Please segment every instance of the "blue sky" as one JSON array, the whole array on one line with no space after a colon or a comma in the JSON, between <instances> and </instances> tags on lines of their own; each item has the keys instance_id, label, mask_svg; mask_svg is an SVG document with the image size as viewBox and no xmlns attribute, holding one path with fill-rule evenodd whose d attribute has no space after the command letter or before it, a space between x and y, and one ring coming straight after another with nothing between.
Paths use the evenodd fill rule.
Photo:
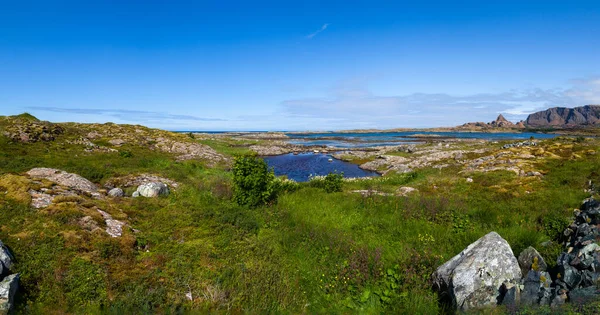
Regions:
<instances>
[{"instance_id":1,"label":"blue sky","mask_svg":"<svg viewBox=\"0 0 600 315\"><path fill-rule=\"evenodd\" d=\"M16 114L27 111L45 120L62 121L130 123L175 130L331 130L340 129L452 126L469 121L491 121L500 113L513 120L524 119L528 113L549 107L600 103L600 2L594 1L216 1L0 1L0 115Z\"/></svg>"}]
</instances>

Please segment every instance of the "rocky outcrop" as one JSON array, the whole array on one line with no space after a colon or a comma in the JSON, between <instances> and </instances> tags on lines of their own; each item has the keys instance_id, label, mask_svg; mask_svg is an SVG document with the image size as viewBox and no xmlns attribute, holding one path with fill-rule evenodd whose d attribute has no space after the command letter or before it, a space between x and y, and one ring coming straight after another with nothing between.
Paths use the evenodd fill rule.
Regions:
<instances>
[{"instance_id":1,"label":"rocky outcrop","mask_svg":"<svg viewBox=\"0 0 600 315\"><path fill-rule=\"evenodd\" d=\"M14 303L13 303L19 284L19 274L10 274L10 270L12 267L15 259L6 246L0 241L0 269L1 267L0 276L0 314L9 314L13 308Z\"/></svg>"},{"instance_id":2,"label":"rocky outcrop","mask_svg":"<svg viewBox=\"0 0 600 315\"><path fill-rule=\"evenodd\" d=\"M167 185L161 182L153 182L145 184L139 186L136 191L139 194L135 194L137 195L150 198L165 195L165 196L169 194L169 190Z\"/></svg>"},{"instance_id":3,"label":"rocky outcrop","mask_svg":"<svg viewBox=\"0 0 600 315\"><path fill-rule=\"evenodd\" d=\"M76 174L68 173L64 171L56 169L50 168L34 168L26 173L33 179L45 179L56 183L63 186L79 191L92 193L98 190L95 184L88 180Z\"/></svg>"},{"instance_id":4,"label":"rocky outcrop","mask_svg":"<svg viewBox=\"0 0 600 315\"><path fill-rule=\"evenodd\" d=\"M36 118L27 114L17 115L19 116L5 117L4 120L10 120L9 124L2 130L3 134L15 141L27 143L27 142L50 141L54 141L56 137L64 133L64 129L59 125L44 121L40 121Z\"/></svg>"},{"instance_id":5,"label":"rocky outcrop","mask_svg":"<svg viewBox=\"0 0 600 315\"><path fill-rule=\"evenodd\" d=\"M558 127L562 128L567 127L573 127L591 125L596 125L600 123L600 105L586 105L586 106L571 108L561 107L557 107L534 113L529 115L525 123L527 127L533 127L537 128L544 127Z\"/></svg>"},{"instance_id":6,"label":"rocky outcrop","mask_svg":"<svg viewBox=\"0 0 600 315\"><path fill-rule=\"evenodd\" d=\"M440 294L442 298L458 309L464 310L488 306L497 305L502 299L500 288L506 283L515 284L521 279L521 270L509 244L495 232L490 232L469 246L460 253L438 268L433 275L434 287Z\"/></svg>"}]
</instances>

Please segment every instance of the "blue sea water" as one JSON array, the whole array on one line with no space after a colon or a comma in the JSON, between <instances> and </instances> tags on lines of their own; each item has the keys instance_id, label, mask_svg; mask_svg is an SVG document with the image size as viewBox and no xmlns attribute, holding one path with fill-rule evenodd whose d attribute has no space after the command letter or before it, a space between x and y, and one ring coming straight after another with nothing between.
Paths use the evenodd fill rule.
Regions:
<instances>
[{"instance_id":1,"label":"blue sea water","mask_svg":"<svg viewBox=\"0 0 600 315\"><path fill-rule=\"evenodd\" d=\"M365 177L380 176L375 172L360 169L357 165L332 158L330 155L321 153L303 153L295 155L291 153L282 155L263 157L269 167L273 167L276 176L286 175L290 179L300 182L304 182L309 180L310 175L317 176L324 176L332 172L343 172L345 177Z\"/></svg>"},{"instance_id":2,"label":"blue sea water","mask_svg":"<svg viewBox=\"0 0 600 315\"><path fill-rule=\"evenodd\" d=\"M303 145L321 145L335 147L360 147L379 146L394 145L412 143L425 141L428 138L420 137L415 137L415 135L422 135L435 136L443 138L485 139L488 140L524 140L533 137L537 139L546 139L558 136L554 134L534 133L493 133L471 132L445 132L411 131L409 132L384 132L362 133L304 133L306 134L290 133L286 135L290 137L289 143Z\"/></svg>"}]
</instances>

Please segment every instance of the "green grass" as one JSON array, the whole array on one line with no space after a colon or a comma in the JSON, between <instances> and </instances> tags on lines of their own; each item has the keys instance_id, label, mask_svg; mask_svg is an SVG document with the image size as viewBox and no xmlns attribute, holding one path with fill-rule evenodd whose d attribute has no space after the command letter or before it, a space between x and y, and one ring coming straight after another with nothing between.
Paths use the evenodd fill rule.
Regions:
<instances>
[{"instance_id":1,"label":"green grass","mask_svg":"<svg viewBox=\"0 0 600 315\"><path fill-rule=\"evenodd\" d=\"M16 271L22 273L22 294L17 303L19 311L35 313L59 312L86 313L128 313L206 311L265 313L444 313L430 287L429 277L436 267L488 232L496 231L508 241L516 254L528 246L535 246L551 262L558 249L540 247L541 243L554 237L556 223L567 219L586 195L587 181L600 179L600 156L582 151L598 148L598 142L586 142L561 153L564 158L542 162L537 166L547 173L542 179L519 177L510 172L460 174L456 168L418 170L413 173L392 175L368 181L344 182L344 192L330 193L303 183L298 190L280 195L276 204L250 209L238 206L232 200L232 178L226 166L208 167L201 161L176 162L173 156L133 145L119 147L132 155L124 156L117 153L84 153L83 147L62 142L14 143L0 136L0 174L20 174L34 167L54 167L79 174L101 185L112 177L138 173L153 173L178 181L182 185L169 196L155 199L73 200L42 210L34 210L22 202L0 193L0 239L12 249L17 258ZM90 234L77 225L78 218L94 214L94 205L126 221L139 232L127 229L121 238L111 238L101 231ZM347 192L354 189L373 189L393 193L401 186L416 187L419 191L406 197L363 196ZM233 146L227 141L201 140L219 152L229 155L247 152L245 146ZM195 299L189 302L184 296L189 290ZM566 158L574 152L581 154L579 159ZM474 183L465 182L466 176L473 177Z\"/></svg>"}]
</instances>

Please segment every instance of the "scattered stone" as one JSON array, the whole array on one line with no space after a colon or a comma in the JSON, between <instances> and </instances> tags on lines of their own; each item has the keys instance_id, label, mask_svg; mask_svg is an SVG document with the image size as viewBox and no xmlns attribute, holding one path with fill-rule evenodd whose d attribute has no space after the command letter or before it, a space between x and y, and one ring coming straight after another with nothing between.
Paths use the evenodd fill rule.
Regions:
<instances>
[{"instance_id":1,"label":"scattered stone","mask_svg":"<svg viewBox=\"0 0 600 315\"><path fill-rule=\"evenodd\" d=\"M135 198L140 197L140 193L137 191L136 191L132 193L132 197Z\"/></svg>"},{"instance_id":2,"label":"scattered stone","mask_svg":"<svg viewBox=\"0 0 600 315\"><path fill-rule=\"evenodd\" d=\"M447 301L460 310L464 310L488 306L496 305L501 301L500 290L503 283L506 288L506 283L515 284L521 279L521 270L509 244L495 232L490 232L469 246L460 253L438 268L433 275L434 287L439 293L442 299Z\"/></svg>"},{"instance_id":3,"label":"scattered stone","mask_svg":"<svg viewBox=\"0 0 600 315\"><path fill-rule=\"evenodd\" d=\"M120 188L113 188L108 192L108 196L113 197L123 197L125 196L124 191Z\"/></svg>"},{"instance_id":4,"label":"scattered stone","mask_svg":"<svg viewBox=\"0 0 600 315\"><path fill-rule=\"evenodd\" d=\"M519 142L506 144L501 148L505 149L509 149L509 148L534 146L538 145L536 141L529 141L529 140L527 141Z\"/></svg>"},{"instance_id":5,"label":"scattered stone","mask_svg":"<svg viewBox=\"0 0 600 315\"><path fill-rule=\"evenodd\" d=\"M136 187L141 185L150 183L155 182L161 182L166 184L171 187L176 188L180 185L176 182L167 178L161 177L157 175L147 174L141 174L135 176L129 175L129 176L113 178L107 181L104 186L109 189L120 187Z\"/></svg>"},{"instance_id":6,"label":"scattered stone","mask_svg":"<svg viewBox=\"0 0 600 315\"><path fill-rule=\"evenodd\" d=\"M161 182L151 182L153 183L144 184L139 186L136 191L138 192L140 196L147 197L157 197L163 195L165 196L169 194L169 190L167 185Z\"/></svg>"},{"instance_id":7,"label":"scattered stone","mask_svg":"<svg viewBox=\"0 0 600 315\"><path fill-rule=\"evenodd\" d=\"M6 277L0 282L0 314L8 314L12 311L14 303L14 298L18 289L19 285L19 281L20 275L18 274L14 274Z\"/></svg>"},{"instance_id":8,"label":"scattered stone","mask_svg":"<svg viewBox=\"0 0 600 315\"><path fill-rule=\"evenodd\" d=\"M404 186L406 187L400 187L397 191L397 195L402 196L406 196L411 193L415 192L419 192L418 191L416 188L411 187Z\"/></svg>"},{"instance_id":9,"label":"scattered stone","mask_svg":"<svg viewBox=\"0 0 600 315\"><path fill-rule=\"evenodd\" d=\"M473 181L473 179L469 177L470 178L466 178L466 180L468 183L472 183Z\"/></svg>"},{"instance_id":10,"label":"scattered stone","mask_svg":"<svg viewBox=\"0 0 600 315\"><path fill-rule=\"evenodd\" d=\"M110 139L112 140L107 141L111 144L115 146L120 146L126 143L124 140L120 139Z\"/></svg>"},{"instance_id":11,"label":"scattered stone","mask_svg":"<svg viewBox=\"0 0 600 315\"><path fill-rule=\"evenodd\" d=\"M100 228L95 220L90 216L86 216L81 218L78 220L78 225L82 227L84 229L90 232L93 232L100 229Z\"/></svg>"},{"instance_id":12,"label":"scattered stone","mask_svg":"<svg viewBox=\"0 0 600 315\"><path fill-rule=\"evenodd\" d=\"M387 193L375 190L352 190L351 193L358 193L362 195L363 197L367 197L376 195L383 196L392 196L395 194Z\"/></svg>"},{"instance_id":13,"label":"scattered stone","mask_svg":"<svg viewBox=\"0 0 600 315\"><path fill-rule=\"evenodd\" d=\"M106 231L111 237L118 237L122 235L122 229L125 224L123 222L113 219L111 215L106 212L99 209L97 209L97 210L103 217L107 226Z\"/></svg>"}]
</instances>

